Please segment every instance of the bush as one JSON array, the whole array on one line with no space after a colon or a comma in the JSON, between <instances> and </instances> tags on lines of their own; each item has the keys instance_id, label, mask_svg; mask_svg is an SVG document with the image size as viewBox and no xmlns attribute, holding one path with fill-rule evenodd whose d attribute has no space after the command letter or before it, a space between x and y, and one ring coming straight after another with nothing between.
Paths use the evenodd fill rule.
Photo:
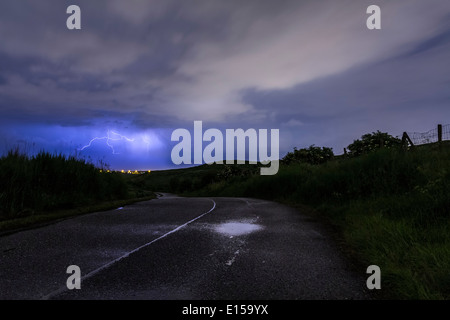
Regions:
<instances>
[{"instance_id":1,"label":"bush","mask_svg":"<svg viewBox=\"0 0 450 320\"><path fill-rule=\"evenodd\" d=\"M369 133L362 136L361 139L354 140L354 142L347 147L350 156L357 156L369 153L375 150L382 148L386 148L401 147L402 143L401 139L396 138L392 136L387 133L383 133L378 130L377 132Z\"/></svg>"},{"instance_id":2,"label":"bush","mask_svg":"<svg viewBox=\"0 0 450 320\"><path fill-rule=\"evenodd\" d=\"M294 163L307 163L316 165L324 163L329 160L333 159L334 155L332 148L324 147L320 148L313 145L312 144L309 148L305 148L301 149L294 148L294 152L290 152L282 159L282 163L288 165Z\"/></svg>"}]
</instances>

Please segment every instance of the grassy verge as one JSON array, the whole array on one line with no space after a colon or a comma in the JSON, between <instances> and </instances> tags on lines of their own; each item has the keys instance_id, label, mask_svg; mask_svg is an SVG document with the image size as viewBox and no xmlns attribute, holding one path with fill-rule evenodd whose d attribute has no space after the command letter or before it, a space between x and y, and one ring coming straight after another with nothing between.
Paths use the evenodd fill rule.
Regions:
<instances>
[{"instance_id":1,"label":"grassy verge","mask_svg":"<svg viewBox=\"0 0 450 320\"><path fill-rule=\"evenodd\" d=\"M22 154L17 151L12 151L0 159L0 232L4 233L7 230L26 228L81 214L115 208L133 202L155 198L154 193L143 188L137 189L130 178L125 175L100 168L98 168L85 160L42 152L32 157Z\"/></svg>"}]
</instances>

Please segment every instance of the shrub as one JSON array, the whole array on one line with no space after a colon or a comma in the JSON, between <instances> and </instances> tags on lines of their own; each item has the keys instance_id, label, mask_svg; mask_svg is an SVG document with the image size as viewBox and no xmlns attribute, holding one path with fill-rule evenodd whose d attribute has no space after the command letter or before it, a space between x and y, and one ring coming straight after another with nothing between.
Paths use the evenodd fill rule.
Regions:
<instances>
[{"instance_id":1,"label":"shrub","mask_svg":"<svg viewBox=\"0 0 450 320\"><path fill-rule=\"evenodd\" d=\"M369 133L362 136L361 139L354 140L354 142L347 147L350 156L357 156L368 153L383 147L385 148L400 147L402 144L402 140L392 136L387 133L383 133L378 130L377 132Z\"/></svg>"},{"instance_id":2,"label":"shrub","mask_svg":"<svg viewBox=\"0 0 450 320\"><path fill-rule=\"evenodd\" d=\"M294 163L300 163L298 162L313 164L315 165L324 163L330 160L334 157L334 152L333 154L332 148L324 147L320 148L313 145L312 144L309 148L305 148L301 149L294 148L294 152L290 152L282 159L282 163L288 165Z\"/></svg>"}]
</instances>

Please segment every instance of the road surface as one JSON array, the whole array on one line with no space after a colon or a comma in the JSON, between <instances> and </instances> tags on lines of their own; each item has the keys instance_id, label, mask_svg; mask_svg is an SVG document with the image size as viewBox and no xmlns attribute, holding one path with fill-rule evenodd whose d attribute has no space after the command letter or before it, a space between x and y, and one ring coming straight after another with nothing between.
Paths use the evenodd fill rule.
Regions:
<instances>
[{"instance_id":1,"label":"road surface","mask_svg":"<svg viewBox=\"0 0 450 320\"><path fill-rule=\"evenodd\" d=\"M239 300L350 299L368 299L365 270L355 271L341 253L323 228L311 218L289 207L269 201L243 198L184 198L164 194L162 198L138 203L114 210L85 215L58 222L44 227L23 231L0 237L0 299L90 299L206 300L227 299ZM66 272L69 265L77 265L81 271L81 289L68 290L66 283L71 274Z\"/></svg>"}]
</instances>

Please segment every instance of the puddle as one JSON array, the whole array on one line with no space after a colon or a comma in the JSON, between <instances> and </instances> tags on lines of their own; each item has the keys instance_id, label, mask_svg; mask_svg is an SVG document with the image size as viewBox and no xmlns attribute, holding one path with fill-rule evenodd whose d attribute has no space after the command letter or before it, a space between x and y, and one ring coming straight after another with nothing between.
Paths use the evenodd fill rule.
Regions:
<instances>
[{"instance_id":1,"label":"puddle","mask_svg":"<svg viewBox=\"0 0 450 320\"><path fill-rule=\"evenodd\" d=\"M241 222L227 222L229 223L224 223L219 225L215 227L215 231L219 233L231 236L237 236L247 234L262 229L262 226L256 224Z\"/></svg>"}]
</instances>

